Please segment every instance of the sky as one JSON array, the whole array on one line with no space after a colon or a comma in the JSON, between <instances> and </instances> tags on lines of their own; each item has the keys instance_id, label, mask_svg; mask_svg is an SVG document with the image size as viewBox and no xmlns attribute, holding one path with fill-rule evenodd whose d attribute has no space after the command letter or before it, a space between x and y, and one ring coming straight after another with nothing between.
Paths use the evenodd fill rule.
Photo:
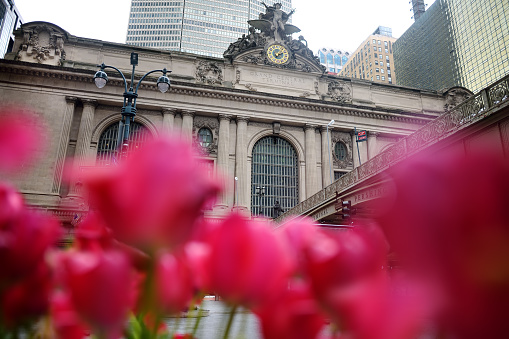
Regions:
<instances>
[{"instance_id":1,"label":"sky","mask_svg":"<svg viewBox=\"0 0 509 339\"><path fill-rule=\"evenodd\" d=\"M353 52L379 26L391 27L395 38L400 37L413 23L410 0L292 0L292 7L296 9L292 19L293 24L301 29L300 33L294 34L294 38L303 35L308 42L310 48L316 53L318 49L324 47ZM94 0L80 1L58 0L14 0L24 21L46 21L56 24L73 35L81 37L90 38L113 42L125 43L130 5L131 0ZM424 0L428 7L436 0Z\"/></svg>"}]
</instances>

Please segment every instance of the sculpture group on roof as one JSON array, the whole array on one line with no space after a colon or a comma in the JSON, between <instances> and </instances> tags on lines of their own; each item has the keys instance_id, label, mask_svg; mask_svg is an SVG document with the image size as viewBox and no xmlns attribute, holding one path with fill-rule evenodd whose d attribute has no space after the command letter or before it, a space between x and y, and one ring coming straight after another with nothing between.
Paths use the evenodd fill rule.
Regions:
<instances>
[{"instance_id":1,"label":"sculpture group on roof","mask_svg":"<svg viewBox=\"0 0 509 339\"><path fill-rule=\"evenodd\" d=\"M296 10L293 10L288 13L283 12L281 3L277 3L272 6L269 6L262 2L265 8L265 13L260 13L258 19L248 21L250 26L248 35L244 34L235 42L231 43L223 55L226 58L232 60L238 55L250 49L264 47L271 43L280 43L284 44L291 50L293 54L297 54L307 59L320 68L322 68L319 59L308 47L307 42L302 35L295 39L292 38L292 34L300 32L299 28L293 25L286 23ZM249 60L256 63L260 60L250 55Z\"/></svg>"}]
</instances>

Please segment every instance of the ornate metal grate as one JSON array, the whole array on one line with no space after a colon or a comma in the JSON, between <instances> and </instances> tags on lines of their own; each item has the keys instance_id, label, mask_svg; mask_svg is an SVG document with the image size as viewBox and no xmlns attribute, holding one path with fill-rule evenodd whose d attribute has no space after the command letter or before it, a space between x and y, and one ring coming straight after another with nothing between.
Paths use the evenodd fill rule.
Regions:
<instances>
[{"instance_id":1,"label":"ornate metal grate","mask_svg":"<svg viewBox=\"0 0 509 339\"><path fill-rule=\"evenodd\" d=\"M114 123L107 128L101 135L98 144L97 161L97 165L101 166L105 166L116 163L118 159L117 152L117 143L119 123ZM130 137L129 148L131 149L140 147L147 138L149 134L146 128L142 124L135 122L131 122L130 127Z\"/></svg>"},{"instance_id":2,"label":"ornate metal grate","mask_svg":"<svg viewBox=\"0 0 509 339\"><path fill-rule=\"evenodd\" d=\"M252 156L251 204L251 209L252 215L262 215L268 217L277 217L274 213L274 206L277 200L284 212L294 207L298 202L298 159L296 151L290 143L284 139L274 136L269 136L261 139L254 145Z\"/></svg>"}]
</instances>

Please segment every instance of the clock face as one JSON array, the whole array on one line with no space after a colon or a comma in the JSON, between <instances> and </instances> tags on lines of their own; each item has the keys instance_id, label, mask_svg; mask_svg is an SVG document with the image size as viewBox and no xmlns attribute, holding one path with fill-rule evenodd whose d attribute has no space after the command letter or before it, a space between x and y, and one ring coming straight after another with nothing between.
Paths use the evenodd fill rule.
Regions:
<instances>
[{"instance_id":1,"label":"clock face","mask_svg":"<svg viewBox=\"0 0 509 339\"><path fill-rule=\"evenodd\" d=\"M287 49L283 46L278 44L272 44L267 50L267 56L270 61L276 64L282 64L286 63L289 59L289 53Z\"/></svg>"}]
</instances>

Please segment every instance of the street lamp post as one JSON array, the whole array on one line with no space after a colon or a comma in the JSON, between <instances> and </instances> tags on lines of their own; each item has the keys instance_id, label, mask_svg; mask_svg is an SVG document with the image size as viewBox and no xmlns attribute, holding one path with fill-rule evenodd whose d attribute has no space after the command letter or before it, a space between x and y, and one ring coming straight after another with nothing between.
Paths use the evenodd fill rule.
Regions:
<instances>
[{"instance_id":1,"label":"street lamp post","mask_svg":"<svg viewBox=\"0 0 509 339\"><path fill-rule=\"evenodd\" d=\"M330 184L332 184L334 180L333 181L332 171L331 152L330 147L329 128L329 127L335 123L335 120L331 120L327 125L327 140L328 146L329 160L329 164L330 180L331 180Z\"/></svg>"},{"instance_id":2,"label":"street lamp post","mask_svg":"<svg viewBox=\"0 0 509 339\"><path fill-rule=\"evenodd\" d=\"M123 73L116 67L103 64L96 66L101 68L95 73L94 80L96 86L100 89L104 87L108 81L108 77L105 71L106 68L110 68L116 70L123 78L125 90L123 95L124 99L123 106L121 110L122 118L119 123L119 128L117 142L117 148L120 152L121 155L125 155L127 150L130 130L130 123L133 122L136 115L136 103L138 95L138 90L142 81L150 74L157 72L161 72L164 74L157 79L157 88L163 93L167 92L170 87L170 81L166 74L170 71L165 68L161 70L153 70L148 72L139 80L135 90L134 89L134 80L135 68L138 64L138 53L131 53L130 62L132 69L130 85L128 89L127 81Z\"/></svg>"}]
</instances>

